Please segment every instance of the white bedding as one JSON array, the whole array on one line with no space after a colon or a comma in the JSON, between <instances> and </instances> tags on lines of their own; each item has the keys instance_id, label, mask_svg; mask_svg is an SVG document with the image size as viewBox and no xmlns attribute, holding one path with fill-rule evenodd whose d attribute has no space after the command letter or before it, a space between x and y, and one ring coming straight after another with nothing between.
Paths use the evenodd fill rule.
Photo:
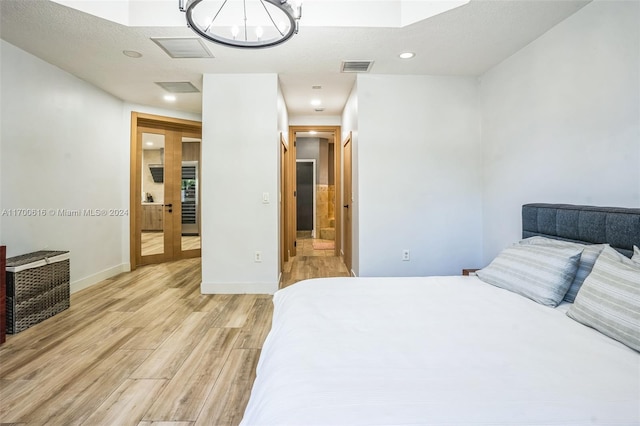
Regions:
<instances>
[{"instance_id":1,"label":"white bedding","mask_svg":"<svg viewBox=\"0 0 640 426\"><path fill-rule=\"evenodd\" d=\"M566 317L566 309L547 308L521 296L484 283L476 277L428 277L424 278L334 278L303 281L276 293L272 330L266 339L257 369L257 378L241 425L580 425L595 424L640 425L640 353Z\"/></svg>"}]
</instances>

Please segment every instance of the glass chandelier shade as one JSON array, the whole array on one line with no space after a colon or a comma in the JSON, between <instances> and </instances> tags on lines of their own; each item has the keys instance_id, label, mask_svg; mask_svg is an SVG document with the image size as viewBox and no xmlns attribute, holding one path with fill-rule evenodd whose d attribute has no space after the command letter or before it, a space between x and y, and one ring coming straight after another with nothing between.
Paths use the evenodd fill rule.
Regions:
<instances>
[{"instance_id":1,"label":"glass chandelier shade","mask_svg":"<svg viewBox=\"0 0 640 426\"><path fill-rule=\"evenodd\" d=\"M187 25L195 32L205 39L228 46L240 48L262 48L274 46L284 42L298 32L298 25L301 14L301 0L179 0L179 9L186 14Z\"/></svg>"}]
</instances>

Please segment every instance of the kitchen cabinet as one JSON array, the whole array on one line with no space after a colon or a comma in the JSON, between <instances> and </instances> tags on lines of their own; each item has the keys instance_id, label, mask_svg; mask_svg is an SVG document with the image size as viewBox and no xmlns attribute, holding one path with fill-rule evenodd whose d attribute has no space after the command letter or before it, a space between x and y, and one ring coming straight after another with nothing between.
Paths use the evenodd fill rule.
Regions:
<instances>
[{"instance_id":1,"label":"kitchen cabinet","mask_svg":"<svg viewBox=\"0 0 640 426\"><path fill-rule=\"evenodd\" d=\"M161 204L142 204L142 231L163 231L163 210L164 206Z\"/></svg>"}]
</instances>

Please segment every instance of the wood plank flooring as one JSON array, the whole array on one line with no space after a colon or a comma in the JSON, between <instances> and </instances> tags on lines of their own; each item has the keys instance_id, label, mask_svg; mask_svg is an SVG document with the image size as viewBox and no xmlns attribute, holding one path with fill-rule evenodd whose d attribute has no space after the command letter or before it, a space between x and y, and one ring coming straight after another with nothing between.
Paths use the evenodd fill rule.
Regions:
<instances>
[{"instance_id":1,"label":"wood plank flooring","mask_svg":"<svg viewBox=\"0 0 640 426\"><path fill-rule=\"evenodd\" d=\"M270 328L272 310L271 295L201 295L199 291L200 277L200 259L190 259L161 265L152 265L124 274L72 295L71 308L46 321L10 337L0 348L0 423L32 425L146 425L162 423L166 425L238 425L249 397L261 346Z\"/></svg>"},{"instance_id":2,"label":"wood plank flooring","mask_svg":"<svg viewBox=\"0 0 640 426\"><path fill-rule=\"evenodd\" d=\"M199 286L201 279L200 259L189 259L158 265L148 265L133 272L120 275L72 295L71 308L16 335L9 335L6 343L0 347L0 423L20 425L163 425L167 426L236 425L240 422L249 397L261 348L271 325L272 304L270 295L201 295ZM284 286L290 285L303 279L327 276L348 276L345 265L337 257L317 256L299 256L286 264Z\"/></svg>"}]
</instances>

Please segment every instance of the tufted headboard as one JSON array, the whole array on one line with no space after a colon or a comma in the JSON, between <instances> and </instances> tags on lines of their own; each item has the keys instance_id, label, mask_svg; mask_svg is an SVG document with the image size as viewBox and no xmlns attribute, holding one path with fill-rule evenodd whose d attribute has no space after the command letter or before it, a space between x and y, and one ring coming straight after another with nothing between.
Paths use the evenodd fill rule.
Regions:
<instances>
[{"instance_id":1,"label":"tufted headboard","mask_svg":"<svg viewBox=\"0 0 640 426\"><path fill-rule=\"evenodd\" d=\"M561 204L547 204L538 203L522 205L522 237L543 236L558 239L593 244L608 243L614 248L628 257L633 256L633 245L640 247L640 208L621 208L588 206Z\"/></svg>"}]
</instances>

